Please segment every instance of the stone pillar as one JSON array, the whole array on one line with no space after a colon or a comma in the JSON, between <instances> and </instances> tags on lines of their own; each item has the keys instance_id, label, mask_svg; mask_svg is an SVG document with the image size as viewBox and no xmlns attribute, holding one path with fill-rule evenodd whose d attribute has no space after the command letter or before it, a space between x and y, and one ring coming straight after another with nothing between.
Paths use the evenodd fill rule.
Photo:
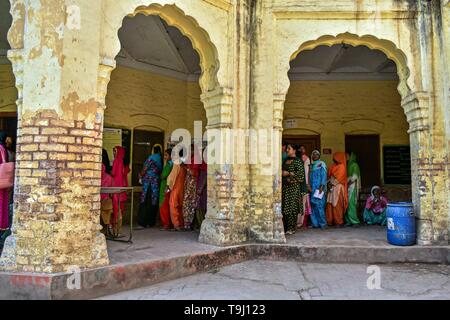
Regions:
<instances>
[{"instance_id":1,"label":"stone pillar","mask_svg":"<svg viewBox=\"0 0 450 320\"><path fill-rule=\"evenodd\" d=\"M285 239L281 215L281 183L280 179L281 149L281 137L282 127L280 123L283 107L284 95L276 95L274 100L274 93L282 92L277 89L276 64L276 55L273 51L279 46L275 43L276 33L273 14L270 9L261 2L253 1L249 3L247 29L246 35L250 44L249 71L249 127L254 130L264 130L268 136L266 140L259 136L258 146L252 143L252 148L257 148L260 153L258 163L250 165L249 172L252 195L252 207L249 213L250 217L249 230L249 239L254 241L276 243L285 243ZM278 116L278 122L273 116Z\"/></svg>"},{"instance_id":2,"label":"stone pillar","mask_svg":"<svg viewBox=\"0 0 450 320\"><path fill-rule=\"evenodd\" d=\"M416 92L410 94L402 100L402 105L410 125L409 134L410 134L411 156L412 191L414 207L417 220L417 243L420 245L441 244L448 245L447 234L447 222L441 220L446 220L446 216L443 218L438 214L439 208L436 207L443 198L443 202L447 201L447 196L445 191L436 192L436 185L439 179L443 179L445 174L445 164L440 161L438 154L441 150L434 150L432 143L432 133L430 129L428 116L430 112L430 105L431 97L428 92Z\"/></svg>"},{"instance_id":3,"label":"stone pillar","mask_svg":"<svg viewBox=\"0 0 450 320\"><path fill-rule=\"evenodd\" d=\"M101 227L99 223L103 106L97 99L97 92L99 65L99 37L94 35L100 34L100 14L101 4L96 2L79 1L77 6L66 5L64 1L42 1L28 3L26 20L27 31L24 35L24 49L10 51L9 56L13 61L15 75L23 85L23 103L18 102L18 130L16 172L14 195L14 218L11 236L7 238L0 262L0 270L52 273L66 271L71 266L82 268L99 266L109 264L105 238L100 232Z\"/></svg>"},{"instance_id":4,"label":"stone pillar","mask_svg":"<svg viewBox=\"0 0 450 320\"><path fill-rule=\"evenodd\" d=\"M239 219L239 211L244 210L245 200L245 187L237 182L243 178L239 174L243 169L226 159L230 154L229 145L232 123L232 102L233 98L232 91L227 89L219 88L215 90L201 95L201 99L205 107L208 121L207 129L208 137L214 136L214 141L208 148L215 147L215 163L212 163L212 159L208 159L208 170L207 187L208 191L207 208L207 213L205 219L202 224L199 239L200 242L221 246L230 245L245 241L245 226Z\"/></svg>"}]
</instances>

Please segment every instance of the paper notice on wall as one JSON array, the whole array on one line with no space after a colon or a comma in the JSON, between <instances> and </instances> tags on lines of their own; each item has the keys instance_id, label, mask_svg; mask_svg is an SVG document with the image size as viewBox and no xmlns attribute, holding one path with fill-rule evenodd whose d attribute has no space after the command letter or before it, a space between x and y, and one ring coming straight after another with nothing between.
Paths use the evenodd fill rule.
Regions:
<instances>
[{"instance_id":1,"label":"paper notice on wall","mask_svg":"<svg viewBox=\"0 0 450 320\"><path fill-rule=\"evenodd\" d=\"M122 129L110 128L104 128L103 133L103 147L107 152L112 166L112 163L114 158L113 154L113 150L115 146L122 146Z\"/></svg>"}]
</instances>

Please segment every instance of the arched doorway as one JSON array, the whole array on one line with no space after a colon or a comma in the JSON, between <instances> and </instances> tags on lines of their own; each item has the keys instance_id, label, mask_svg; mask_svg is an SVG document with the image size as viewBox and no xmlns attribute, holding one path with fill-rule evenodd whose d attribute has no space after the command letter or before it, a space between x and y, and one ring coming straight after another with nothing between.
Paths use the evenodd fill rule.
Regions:
<instances>
[{"instance_id":1,"label":"arched doorway","mask_svg":"<svg viewBox=\"0 0 450 320\"><path fill-rule=\"evenodd\" d=\"M402 100L409 91L406 81L409 74L403 54L387 41L388 48L376 44L379 40L373 37L365 36L367 41L361 41L362 38L344 34L336 37L324 36L317 40L304 43L291 57L289 74L290 86L284 102L283 117L283 136L286 141L320 150L322 158L328 165L332 164L332 154L337 151L352 151L359 155L359 163L361 168L362 186L357 198L358 218L362 224L365 201L370 194L371 186L380 185L390 201L411 201L411 159L409 125L401 106ZM312 150L306 150L309 157Z\"/></svg>"},{"instance_id":2,"label":"arched doorway","mask_svg":"<svg viewBox=\"0 0 450 320\"><path fill-rule=\"evenodd\" d=\"M128 179L129 185L137 184L139 172L153 145L161 145L165 150L177 143L170 138L175 129L186 129L192 138L198 142L198 133L201 137L206 126L215 127L216 110L222 107L214 101L214 106L209 106L210 98L220 94L216 74L218 69L217 54L205 31L201 29L195 21L173 5L162 6L154 4L146 7L138 7L131 16L125 17L118 32L121 46L113 64L101 66L100 81L106 86L110 72L111 76L107 93L102 91L105 95L104 130L104 146L111 150L112 145L105 145L108 139L108 130L116 133L125 129L130 136L127 148L129 152L131 174ZM208 182L208 197L216 192ZM208 210L208 215L214 215L214 210ZM184 217L186 223L194 218ZM110 42L105 47L117 45ZM140 205L135 201L135 209Z\"/></svg>"}]
</instances>

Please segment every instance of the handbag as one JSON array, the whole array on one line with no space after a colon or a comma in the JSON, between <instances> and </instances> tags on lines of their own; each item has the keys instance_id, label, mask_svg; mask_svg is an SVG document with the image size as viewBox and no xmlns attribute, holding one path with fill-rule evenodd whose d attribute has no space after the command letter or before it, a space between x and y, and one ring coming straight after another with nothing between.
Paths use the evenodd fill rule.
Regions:
<instances>
[{"instance_id":1,"label":"handbag","mask_svg":"<svg viewBox=\"0 0 450 320\"><path fill-rule=\"evenodd\" d=\"M14 183L14 175L15 163L13 162L6 162L2 154L2 159L3 163L0 164L0 189L7 189L13 187Z\"/></svg>"}]
</instances>

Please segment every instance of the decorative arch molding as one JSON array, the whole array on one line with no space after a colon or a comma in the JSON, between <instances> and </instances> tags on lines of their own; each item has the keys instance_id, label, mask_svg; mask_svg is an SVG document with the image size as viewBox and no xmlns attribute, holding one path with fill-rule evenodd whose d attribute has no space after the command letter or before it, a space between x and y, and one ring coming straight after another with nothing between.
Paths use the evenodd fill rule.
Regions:
<instances>
[{"instance_id":1,"label":"decorative arch molding","mask_svg":"<svg viewBox=\"0 0 450 320\"><path fill-rule=\"evenodd\" d=\"M369 119L356 119L350 121L342 122L341 125L345 134L356 133L372 133L381 134L384 128L384 123L375 120Z\"/></svg>"},{"instance_id":2,"label":"decorative arch molding","mask_svg":"<svg viewBox=\"0 0 450 320\"><path fill-rule=\"evenodd\" d=\"M299 48L291 55L289 62L295 59L300 52L307 50L312 50L319 46L325 45L330 47L337 44L347 44L353 46L366 46L371 49L379 50L386 54L388 58L394 61L397 67L397 71L399 78L399 84L397 88L402 98L406 97L410 93L410 89L407 83L410 73L407 63L406 55L399 49L396 46L392 41L384 39L380 39L372 35L366 35L358 36L358 35L346 32L347 33L342 33L335 36L331 35L324 35L315 40L307 41L301 44ZM286 79L288 77L286 71Z\"/></svg>"},{"instance_id":3,"label":"decorative arch molding","mask_svg":"<svg viewBox=\"0 0 450 320\"><path fill-rule=\"evenodd\" d=\"M358 35L347 32L335 36L331 35L324 35L314 40L310 40L302 43L291 55L288 61L283 61L283 69L279 71L281 78L279 82L280 87L274 95L274 128L280 128L282 124L284 104L290 84L288 73L290 67L289 62L296 58L299 53L306 50L313 50L317 47L322 45L331 46L338 44L346 44L354 46L366 46L371 49L381 50L387 57L395 62L399 78L398 91L402 99L402 105L408 120L410 127L409 133L419 130L419 131L428 130L428 114L429 104L427 101L427 93L419 92L412 92L408 84L408 80L410 73L408 66L406 55L392 41L378 38L372 35Z\"/></svg>"},{"instance_id":4,"label":"decorative arch molding","mask_svg":"<svg viewBox=\"0 0 450 320\"><path fill-rule=\"evenodd\" d=\"M128 16L132 17L138 14L151 15L155 15L160 17L169 25L178 28L182 34L189 38L194 48L200 56L200 66L202 71L199 82L202 92L205 93L215 90L219 85L217 74L220 66L217 49L211 40L206 30L202 28L194 18L185 14L181 9L174 4L166 4L152 3L148 4L149 1L139 0L130 0L123 4L115 6L116 10L110 9L108 16L104 17L103 39L100 50L101 56L101 60L100 64L109 67L111 73L115 67L115 58L120 50L120 40L118 36L118 32L122 25L124 17ZM104 93L107 90L99 90Z\"/></svg>"},{"instance_id":5,"label":"decorative arch molding","mask_svg":"<svg viewBox=\"0 0 450 320\"><path fill-rule=\"evenodd\" d=\"M318 134L322 134L322 133L324 129L325 125L323 122L313 119L309 118L305 118L297 117L295 118L285 119L283 123L284 124L283 129L284 127L283 132L287 133L293 131L307 131L311 133ZM292 125L291 127L286 126L286 125L289 121Z\"/></svg>"},{"instance_id":6,"label":"decorative arch molding","mask_svg":"<svg viewBox=\"0 0 450 320\"><path fill-rule=\"evenodd\" d=\"M143 114L136 114L130 115L130 119L137 120L133 126L133 129L138 129L144 127L152 127L162 131L167 131L169 127L169 120L161 116L156 114L151 114L145 113Z\"/></svg>"},{"instance_id":7,"label":"decorative arch molding","mask_svg":"<svg viewBox=\"0 0 450 320\"><path fill-rule=\"evenodd\" d=\"M165 130L160 127L151 125L137 125L139 126L135 126L131 129L136 130L142 130L149 129L154 131L155 130L159 132L164 132Z\"/></svg>"},{"instance_id":8,"label":"decorative arch molding","mask_svg":"<svg viewBox=\"0 0 450 320\"><path fill-rule=\"evenodd\" d=\"M7 58L11 61L13 72L15 79L15 84L17 91L17 96L16 105L18 114L20 114L22 109L23 95L24 57L24 45L26 10L24 0L9 0L10 4L10 9L9 11L12 18L11 26L8 31L7 38L11 48L7 53Z\"/></svg>"}]
</instances>

